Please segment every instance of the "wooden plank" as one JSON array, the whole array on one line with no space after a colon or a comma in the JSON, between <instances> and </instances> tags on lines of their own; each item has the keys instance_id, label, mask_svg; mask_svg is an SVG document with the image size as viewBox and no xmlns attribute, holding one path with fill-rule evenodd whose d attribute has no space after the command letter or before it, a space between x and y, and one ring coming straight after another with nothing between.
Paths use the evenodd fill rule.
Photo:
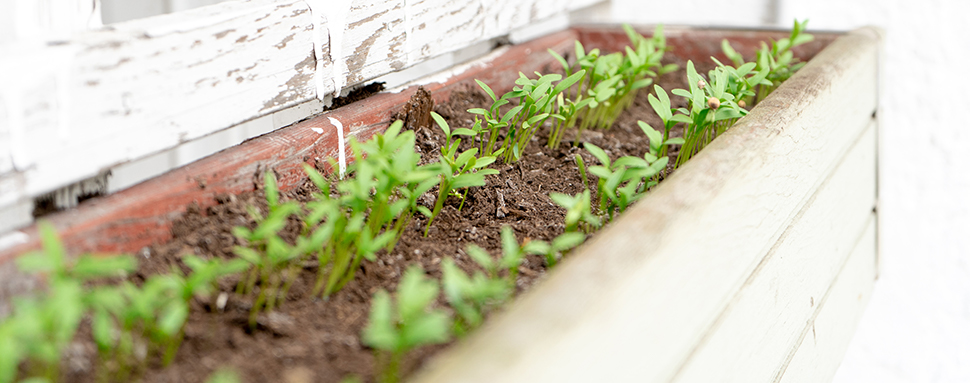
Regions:
<instances>
[{"instance_id":1,"label":"wooden plank","mask_svg":"<svg viewBox=\"0 0 970 383\"><path fill-rule=\"evenodd\" d=\"M403 68L407 64L405 16L404 0L384 0L378 1L356 0L351 2L351 6L346 19L347 24L343 32L341 55L342 65L337 67L334 76L344 78L344 85L354 85Z\"/></svg>"},{"instance_id":2,"label":"wooden plank","mask_svg":"<svg viewBox=\"0 0 970 383\"><path fill-rule=\"evenodd\" d=\"M723 312L674 377L673 382L765 382L771 380L787 364L789 352L797 347L804 328L852 252L860 236L870 224L876 197L876 125L872 120L863 134L832 175L815 194L764 258Z\"/></svg>"},{"instance_id":3,"label":"wooden plank","mask_svg":"<svg viewBox=\"0 0 970 383\"><path fill-rule=\"evenodd\" d=\"M420 0L407 2L407 15L409 27L408 42L408 62L409 66L433 57L462 48L491 37L485 33L485 18L484 5L480 1L467 2L448 0Z\"/></svg>"},{"instance_id":4,"label":"wooden plank","mask_svg":"<svg viewBox=\"0 0 970 383\"><path fill-rule=\"evenodd\" d=\"M791 222L858 137L876 106L877 31L863 28L836 40L729 132L717 140L563 264L546 281L515 302L507 311L493 318L490 324L432 362L413 382L558 382L625 381L657 382L670 380Z\"/></svg>"},{"instance_id":5,"label":"wooden plank","mask_svg":"<svg viewBox=\"0 0 970 383\"><path fill-rule=\"evenodd\" d=\"M73 52L56 64L70 69L68 81L56 82L38 80L29 83L37 88L38 99L25 98L22 110L28 125L19 141L15 136L11 145L23 148L26 157L17 167L34 171L27 177L26 194L33 196L92 175L107 167L156 152L266 113L295 105L315 96L312 78L315 62L310 34L302 32L313 27L305 4L301 1L278 2L266 0L243 3L232 2L204 8L197 14L166 15L159 20L118 24L113 29L84 33L64 49ZM8 58L0 63L0 72L7 72L11 66L24 62L24 58ZM52 142L50 138L58 136L62 139ZM42 91L46 87L56 91Z\"/></svg>"},{"instance_id":6,"label":"wooden plank","mask_svg":"<svg viewBox=\"0 0 970 383\"><path fill-rule=\"evenodd\" d=\"M876 241L876 218L872 217L865 233L860 239L848 261L820 304L814 315L807 323L803 331L800 346L791 356L790 362L774 381L785 383L810 382L828 382L832 380L842 360L872 292L873 284L877 274L875 258L877 252Z\"/></svg>"}]
</instances>

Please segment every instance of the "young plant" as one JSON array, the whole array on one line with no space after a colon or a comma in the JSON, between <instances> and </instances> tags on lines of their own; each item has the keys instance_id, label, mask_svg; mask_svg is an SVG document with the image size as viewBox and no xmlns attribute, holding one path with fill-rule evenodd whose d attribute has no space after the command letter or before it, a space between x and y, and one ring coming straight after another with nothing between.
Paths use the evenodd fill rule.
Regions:
<instances>
[{"instance_id":1,"label":"young plant","mask_svg":"<svg viewBox=\"0 0 970 383\"><path fill-rule=\"evenodd\" d=\"M558 205L566 209L565 224L565 232L578 232L589 233L602 225L601 220L592 212L591 201L591 195L589 189L585 189L582 193L572 196L561 193L550 193L550 198Z\"/></svg>"},{"instance_id":2,"label":"young plant","mask_svg":"<svg viewBox=\"0 0 970 383\"><path fill-rule=\"evenodd\" d=\"M755 94L750 101L751 106L763 99L805 64L793 56L792 48L796 47L814 40L814 35L804 33L808 20L800 22L796 19L789 37L781 39L776 42L771 42L770 46L762 41L760 49L756 52L756 56L754 72L767 71L764 82L758 82ZM733 49L727 40L722 40L722 49L725 54L734 64L736 68L742 68L745 64L743 56Z\"/></svg>"},{"instance_id":3,"label":"young plant","mask_svg":"<svg viewBox=\"0 0 970 383\"><path fill-rule=\"evenodd\" d=\"M0 378L16 376L16 368L25 358L28 362L29 375L55 381L60 377L60 363L63 350L73 339L80 322L88 310L86 285L99 279L123 277L137 268L136 260L129 256L99 256L84 254L71 261L67 259L67 254L53 227L44 221L38 224L43 251L28 253L17 260L18 267L25 272L43 274L47 280L47 291L38 296L15 300L15 313L0 326L0 343L10 343L1 347L6 355L0 358Z\"/></svg>"},{"instance_id":4,"label":"young plant","mask_svg":"<svg viewBox=\"0 0 970 383\"><path fill-rule=\"evenodd\" d=\"M313 291L314 297L321 294L325 298L338 290L352 279L362 260L374 260L376 252L382 249L391 250L416 211L431 217L431 211L417 204L417 199L439 182L437 164L418 166L420 155L415 151L413 131L402 131L403 122L396 121L383 133L363 143L351 140L355 161L347 168L354 176L339 181L334 194L325 178L307 164L305 169L310 179L322 192L313 194L316 200L306 204L310 211L304 219L304 233L308 239L304 248L307 254L316 255L319 265L317 281Z\"/></svg>"},{"instance_id":5,"label":"young plant","mask_svg":"<svg viewBox=\"0 0 970 383\"><path fill-rule=\"evenodd\" d=\"M510 293L514 292L518 274L518 268L521 264L526 254L525 250L520 246L511 227L506 225L501 228L502 256L497 260L493 259L488 252L476 245L470 243L466 248L466 252L472 259L486 270L489 278L495 280L500 278L500 271L505 270L507 271L504 282L509 289Z\"/></svg>"},{"instance_id":6,"label":"young plant","mask_svg":"<svg viewBox=\"0 0 970 383\"><path fill-rule=\"evenodd\" d=\"M461 336L480 326L487 312L502 305L512 293L510 287L504 280L497 278L490 278L480 271L471 276L459 269L452 259L445 259L442 263L442 284L446 298L457 315L454 325L456 335ZM484 256L491 260L486 252ZM479 247L476 251L483 251Z\"/></svg>"},{"instance_id":7,"label":"young plant","mask_svg":"<svg viewBox=\"0 0 970 383\"><path fill-rule=\"evenodd\" d=\"M566 110L557 107L556 101L559 95L581 80L586 72L582 70L565 78L558 74L543 75L537 72L538 79L531 79L522 72L515 83L516 85L511 91L498 98L488 86L479 81L478 83L494 102L489 110L478 108L468 109L470 113L482 116L488 127L480 131L488 132L487 153L502 153L505 163L511 163L519 160L537 130L550 118L563 121L568 119L557 112ZM498 119L499 107L509 103L513 99L517 99L518 103ZM494 149L501 128L507 128L504 139L498 149ZM477 122L477 127L482 123Z\"/></svg>"},{"instance_id":8,"label":"young plant","mask_svg":"<svg viewBox=\"0 0 970 383\"><path fill-rule=\"evenodd\" d=\"M631 204L640 198L646 190L655 185L658 181L654 179L666 166L668 162L668 157L658 158L647 151L642 158L633 156L624 156L612 163L605 151L588 142L583 145L602 164L589 167L589 172L599 178L597 186L600 199L600 212L606 216L608 222L612 221L616 212L622 213Z\"/></svg>"},{"instance_id":9,"label":"young plant","mask_svg":"<svg viewBox=\"0 0 970 383\"><path fill-rule=\"evenodd\" d=\"M362 260L373 260L376 252L384 248L391 250L415 211L431 217L431 211L417 204L417 198L438 183L439 165L417 166L420 158L414 147L414 132L402 130L403 123L397 121L390 126L387 131L363 143L350 142L356 159L347 170L355 175L336 184L336 195L332 195L329 184L313 167L305 166L308 175L323 193L314 194L317 200L306 204L310 210L304 221L305 233L309 238L307 249L316 256L320 265L313 295L329 296L352 279ZM450 140L453 135L449 133L448 147L457 149L458 142Z\"/></svg>"},{"instance_id":10,"label":"young plant","mask_svg":"<svg viewBox=\"0 0 970 383\"><path fill-rule=\"evenodd\" d=\"M649 86L658 75L677 70L677 64L662 65L661 61L667 48L662 26L657 27L652 38L645 38L628 25L623 25L632 46L626 47L624 52L598 56L590 62L582 63L591 56L581 52L581 45L577 45L578 64L590 67L589 81L585 85L585 91L593 100L584 112L580 132L590 127L608 128L633 101L639 89ZM577 145L579 141L579 134L577 134Z\"/></svg>"},{"instance_id":11,"label":"young plant","mask_svg":"<svg viewBox=\"0 0 970 383\"><path fill-rule=\"evenodd\" d=\"M539 240L532 240L525 244L523 248L526 253L541 255L545 256L546 266L550 268L554 267L564 254L583 243L586 238L586 234L576 231L564 233L555 238L552 242L547 242Z\"/></svg>"},{"instance_id":12,"label":"young plant","mask_svg":"<svg viewBox=\"0 0 970 383\"><path fill-rule=\"evenodd\" d=\"M289 285L295 277L293 270L297 270L299 266L296 261L306 253L307 238L299 237L295 246L287 243L277 234L285 228L290 216L300 212L300 206L294 201L281 203L275 177L272 172L266 172L264 178L264 189L269 213L264 217L251 207L250 214L257 224L255 229L238 226L233 229L233 235L244 240L247 246L234 246L234 253L242 259L250 263L251 267L245 277L241 279L237 287L237 293L248 294L259 284L259 292L252 307L250 317L250 326L254 328L258 314L263 311L271 311L285 298L287 291L280 287ZM284 274L288 269L293 269L288 273Z\"/></svg>"},{"instance_id":13,"label":"young plant","mask_svg":"<svg viewBox=\"0 0 970 383\"><path fill-rule=\"evenodd\" d=\"M425 237L429 233L431 225L442 209L448 196L454 194L462 198L462 207L467 194L467 188L473 186L485 186L484 176L498 174L498 170L485 168L497 159L491 156L476 157L479 148L472 148L458 154L460 139L452 139L456 135L468 135L471 131L467 129L457 129L453 132L446 121L435 112L431 112L431 116L448 137L446 146L442 147L442 152L440 156L440 162L434 164L440 177L439 191L434 207L429 217L425 232ZM462 187L466 189L464 197L456 192Z\"/></svg>"},{"instance_id":14,"label":"young plant","mask_svg":"<svg viewBox=\"0 0 970 383\"><path fill-rule=\"evenodd\" d=\"M380 290L374 295L368 322L362 333L362 342L376 350L378 363L383 367L379 374L381 382L391 383L400 381L399 365L402 359L410 350L423 345L443 343L449 340L450 319L444 311L431 308L438 296L439 288L436 281L426 278L420 266L414 265L405 272L398 287L396 297L396 306L389 295L384 289Z\"/></svg>"},{"instance_id":15,"label":"young plant","mask_svg":"<svg viewBox=\"0 0 970 383\"><path fill-rule=\"evenodd\" d=\"M637 121L640 127L649 138L650 153L658 157L665 157L669 146L674 145L683 145L685 139L681 138L670 138L670 129L678 123L688 123L691 121L680 114L674 116L669 97L664 89L658 85L654 85L655 94L648 94L648 101L663 123L663 131L662 135L646 123L642 121Z\"/></svg>"},{"instance_id":16,"label":"young plant","mask_svg":"<svg viewBox=\"0 0 970 383\"><path fill-rule=\"evenodd\" d=\"M688 60L687 71L689 90L675 89L671 92L688 100L688 107L676 110L685 117L673 116L674 121L687 123L684 132L684 142L678 155L676 163L678 167L688 160L715 137L724 131L739 118L748 112L739 106L735 95L726 91L728 83L728 72L720 68L716 68L712 73L710 85L697 73L692 62Z\"/></svg>"}]
</instances>

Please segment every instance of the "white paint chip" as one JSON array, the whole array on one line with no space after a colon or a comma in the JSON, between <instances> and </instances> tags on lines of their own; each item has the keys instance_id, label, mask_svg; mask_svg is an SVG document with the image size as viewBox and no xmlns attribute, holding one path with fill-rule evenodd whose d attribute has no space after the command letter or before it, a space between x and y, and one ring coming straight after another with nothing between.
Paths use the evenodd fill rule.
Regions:
<instances>
[{"instance_id":1,"label":"white paint chip","mask_svg":"<svg viewBox=\"0 0 970 383\"><path fill-rule=\"evenodd\" d=\"M346 170L345 143L342 123L338 120L332 117L328 117L329 120L336 128L338 136L338 153L339 175L341 179L344 175Z\"/></svg>"},{"instance_id":2,"label":"white paint chip","mask_svg":"<svg viewBox=\"0 0 970 383\"><path fill-rule=\"evenodd\" d=\"M310 129L319 134L323 134L324 130L321 128L314 127Z\"/></svg>"}]
</instances>

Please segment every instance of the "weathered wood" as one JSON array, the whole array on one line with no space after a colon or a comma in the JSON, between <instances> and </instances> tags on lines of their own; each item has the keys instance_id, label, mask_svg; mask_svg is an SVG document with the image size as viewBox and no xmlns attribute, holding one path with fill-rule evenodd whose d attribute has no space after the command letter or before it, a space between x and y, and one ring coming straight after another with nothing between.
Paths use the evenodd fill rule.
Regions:
<instances>
[{"instance_id":1,"label":"weathered wood","mask_svg":"<svg viewBox=\"0 0 970 383\"><path fill-rule=\"evenodd\" d=\"M869 226L876 198L876 125L872 122L846 156L839 160L840 165L805 205L746 281L675 374L673 382L766 382L772 380L787 364L790 353L797 347L806 322L810 320L864 231ZM867 256L875 260L875 251Z\"/></svg>"},{"instance_id":2,"label":"weathered wood","mask_svg":"<svg viewBox=\"0 0 970 383\"><path fill-rule=\"evenodd\" d=\"M508 311L493 318L489 325L432 363L414 382L505 382L670 381L692 353L794 219L860 135L876 106L877 33L865 29L840 37L729 132L719 138L563 264L546 281L518 300Z\"/></svg>"},{"instance_id":3,"label":"weathered wood","mask_svg":"<svg viewBox=\"0 0 970 383\"><path fill-rule=\"evenodd\" d=\"M264 113L294 105L315 95L311 79L315 67L310 34L300 32L312 27L306 6L302 1L276 2L266 0L242 4L233 2L200 9L199 14L165 15L145 22L116 24L112 29L84 33L62 49L68 53L47 64L68 70L68 76L59 76L56 70L33 81L23 82L22 93L3 98L7 106L14 97L22 97L23 126L13 125L8 117L9 130L21 134L13 136L10 145L22 149L21 156L13 156L16 169L27 170L24 194L34 196L92 175L110 166L168 148ZM0 74L33 56L15 58L7 57L0 64ZM44 49L39 60L47 58L50 49Z\"/></svg>"},{"instance_id":4,"label":"weathered wood","mask_svg":"<svg viewBox=\"0 0 970 383\"><path fill-rule=\"evenodd\" d=\"M810 382L828 382L832 380L842 360L873 290L873 281L877 274L877 265L873 257L877 250L876 241L876 218L874 213L867 228L837 279L820 302L815 314L806 324L803 331L799 348L790 357L790 362L774 381L783 383Z\"/></svg>"},{"instance_id":5,"label":"weathered wood","mask_svg":"<svg viewBox=\"0 0 970 383\"><path fill-rule=\"evenodd\" d=\"M95 175L114 166L164 151L229 127L342 90L442 54L497 36L542 18L591 4L600 0L577 0L567 3L544 0L525 0L503 2L471 2L432 0L406 3L402 0L364 1L255 0L244 2L230 1L186 11L114 24L102 30L79 32L78 22L55 16L41 40L64 38L66 42L52 47L0 44L0 176L23 180L14 187L0 187L0 206L12 206L13 201L27 201L39 195ZM71 13L74 3L96 6L96 2L75 0L48 0L58 2L54 16Z\"/></svg>"}]
</instances>

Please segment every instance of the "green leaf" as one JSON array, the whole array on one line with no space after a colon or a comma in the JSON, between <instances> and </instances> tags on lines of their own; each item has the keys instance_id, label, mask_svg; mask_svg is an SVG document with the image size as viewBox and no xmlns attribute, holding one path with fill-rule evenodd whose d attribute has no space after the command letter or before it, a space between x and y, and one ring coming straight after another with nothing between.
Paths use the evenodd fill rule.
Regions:
<instances>
[{"instance_id":1,"label":"green leaf","mask_svg":"<svg viewBox=\"0 0 970 383\"><path fill-rule=\"evenodd\" d=\"M182 301L177 301L168 305L159 319L158 327L165 335L170 337L175 335L180 332L188 316L188 306L186 302Z\"/></svg>"},{"instance_id":2,"label":"green leaf","mask_svg":"<svg viewBox=\"0 0 970 383\"><path fill-rule=\"evenodd\" d=\"M424 311L426 307L437 297L439 288L436 282L426 278L423 270L417 265L413 265L406 270L398 287L397 299L398 303L398 311L402 322L407 323L419 317Z\"/></svg>"},{"instance_id":3,"label":"green leaf","mask_svg":"<svg viewBox=\"0 0 970 383\"><path fill-rule=\"evenodd\" d=\"M240 246L236 246L232 249L236 255L250 263L257 266L262 264L262 258L259 253L252 249Z\"/></svg>"},{"instance_id":4,"label":"green leaf","mask_svg":"<svg viewBox=\"0 0 970 383\"><path fill-rule=\"evenodd\" d=\"M450 128L448 124L444 119L444 118L435 112L431 110L430 114L438 126L444 131L446 136L449 137L452 135Z\"/></svg>"},{"instance_id":5,"label":"green leaf","mask_svg":"<svg viewBox=\"0 0 970 383\"><path fill-rule=\"evenodd\" d=\"M458 129L453 130L452 135L457 136L457 135L468 136L474 136L478 134L474 131L470 129L466 128L458 128Z\"/></svg>"},{"instance_id":6,"label":"green leaf","mask_svg":"<svg viewBox=\"0 0 970 383\"><path fill-rule=\"evenodd\" d=\"M523 247L523 251L527 254L545 255L549 253L551 249L550 245L547 242L539 240L533 240L526 243Z\"/></svg>"},{"instance_id":7,"label":"green leaf","mask_svg":"<svg viewBox=\"0 0 970 383\"><path fill-rule=\"evenodd\" d=\"M611 163L609 157L604 150L593 144L588 142L584 142L584 148L589 152L602 164L608 167Z\"/></svg>"},{"instance_id":8,"label":"green leaf","mask_svg":"<svg viewBox=\"0 0 970 383\"><path fill-rule=\"evenodd\" d=\"M490 272L494 269L495 263L491 256L485 250L478 246L474 244L469 244L466 248L466 253L477 263L485 269Z\"/></svg>"},{"instance_id":9,"label":"green leaf","mask_svg":"<svg viewBox=\"0 0 970 383\"><path fill-rule=\"evenodd\" d=\"M362 340L364 344L377 349L388 351L396 351L401 343L400 337L396 330L395 321L393 318L393 309L390 295L381 288L373 297L367 326L363 329Z\"/></svg>"},{"instance_id":10,"label":"green leaf","mask_svg":"<svg viewBox=\"0 0 970 383\"><path fill-rule=\"evenodd\" d=\"M514 267L518 267L518 263L521 261L521 257L519 245L511 227L507 225L503 225L501 231L502 246L503 252L502 267L509 268Z\"/></svg>"},{"instance_id":11,"label":"green leaf","mask_svg":"<svg viewBox=\"0 0 970 383\"><path fill-rule=\"evenodd\" d=\"M79 257L73 268L73 275L83 280L100 277L116 277L123 276L134 271L137 267L137 261L132 257L128 255L104 256L97 257L87 254Z\"/></svg>"},{"instance_id":12,"label":"green leaf","mask_svg":"<svg viewBox=\"0 0 970 383\"><path fill-rule=\"evenodd\" d=\"M559 94L565 90L569 88L580 80L586 74L586 70L581 70L576 73L559 82L553 90L552 94Z\"/></svg>"},{"instance_id":13,"label":"green leaf","mask_svg":"<svg viewBox=\"0 0 970 383\"><path fill-rule=\"evenodd\" d=\"M497 101L497 98L495 94L492 90L488 85L481 81L476 79L476 83L486 92L493 101L493 102Z\"/></svg>"},{"instance_id":14,"label":"green leaf","mask_svg":"<svg viewBox=\"0 0 970 383\"><path fill-rule=\"evenodd\" d=\"M485 186L484 176L485 174L481 171L479 172L462 174L454 178L451 184L451 190L455 190L467 187L476 186Z\"/></svg>"},{"instance_id":15,"label":"green leaf","mask_svg":"<svg viewBox=\"0 0 970 383\"><path fill-rule=\"evenodd\" d=\"M576 247L583 243L586 239L586 235L582 233L578 232L568 232L562 234L554 239L551 246L555 251L563 251L571 249Z\"/></svg>"}]
</instances>

